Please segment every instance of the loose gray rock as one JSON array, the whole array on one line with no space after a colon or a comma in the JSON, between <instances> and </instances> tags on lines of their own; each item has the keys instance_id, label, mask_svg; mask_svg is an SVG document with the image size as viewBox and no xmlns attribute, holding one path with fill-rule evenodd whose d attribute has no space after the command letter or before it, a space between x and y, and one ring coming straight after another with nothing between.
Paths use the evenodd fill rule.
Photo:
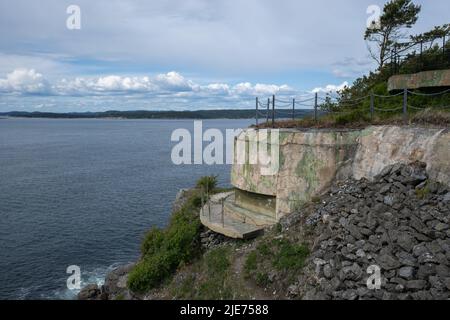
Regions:
<instances>
[{"instance_id":1,"label":"loose gray rock","mask_svg":"<svg viewBox=\"0 0 450 320\"><path fill-rule=\"evenodd\" d=\"M305 281L299 280L300 292L307 292L303 297L318 299L396 299L400 300L413 299L450 299L450 198L449 187L429 180L425 165L420 163L412 164L397 164L386 168L372 181L364 180L360 181L348 180L335 183L332 187L332 193L328 194L315 205L312 214L305 218L317 236L317 243L305 270ZM366 282L373 267L379 267L381 272L381 290L368 290ZM426 188L426 192L417 192Z\"/></svg>"}]
</instances>

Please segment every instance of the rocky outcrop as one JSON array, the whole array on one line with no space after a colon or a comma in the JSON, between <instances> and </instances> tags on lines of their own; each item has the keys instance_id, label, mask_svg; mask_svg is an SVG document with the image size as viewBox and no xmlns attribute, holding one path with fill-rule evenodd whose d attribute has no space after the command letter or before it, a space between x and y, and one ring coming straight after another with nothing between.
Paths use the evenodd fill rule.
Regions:
<instances>
[{"instance_id":1,"label":"rocky outcrop","mask_svg":"<svg viewBox=\"0 0 450 320\"><path fill-rule=\"evenodd\" d=\"M100 287L96 284L89 284L82 289L77 296L78 300L107 300L107 296L103 289L103 287Z\"/></svg>"},{"instance_id":2,"label":"rocky outcrop","mask_svg":"<svg viewBox=\"0 0 450 320\"><path fill-rule=\"evenodd\" d=\"M450 133L448 129L436 128L407 127L393 126L377 126L368 128L363 131L359 140L357 151L354 157L352 167L352 177L358 180L362 178L372 179L382 171L387 166L399 163L407 164L416 161L426 163L428 173L431 179L447 184L450 184Z\"/></svg>"},{"instance_id":3,"label":"rocky outcrop","mask_svg":"<svg viewBox=\"0 0 450 320\"><path fill-rule=\"evenodd\" d=\"M415 163L410 165L396 164L383 169L372 181L363 179L359 181L349 180L334 185L328 195L318 204L307 220L307 224L313 228L316 235L315 244L307 267L296 285L291 286L291 295L307 299L442 299L450 299L450 188L446 185L429 180L424 163ZM371 266L379 267L381 272L381 288L371 290L367 285L367 281L370 276L367 269Z\"/></svg>"},{"instance_id":4,"label":"rocky outcrop","mask_svg":"<svg viewBox=\"0 0 450 320\"><path fill-rule=\"evenodd\" d=\"M131 271L135 264L131 263L126 265L120 266L108 273L105 279L104 285L99 286L96 284L90 284L83 288L77 296L78 300L115 300L120 299L131 300L134 298L131 292L127 288L127 281L129 272Z\"/></svg>"},{"instance_id":5,"label":"rocky outcrop","mask_svg":"<svg viewBox=\"0 0 450 320\"><path fill-rule=\"evenodd\" d=\"M134 262L123 266L120 266L106 275L104 286L104 290L109 300L122 299L129 300L133 297L129 290L127 289L127 285L128 275L135 265Z\"/></svg>"}]
</instances>

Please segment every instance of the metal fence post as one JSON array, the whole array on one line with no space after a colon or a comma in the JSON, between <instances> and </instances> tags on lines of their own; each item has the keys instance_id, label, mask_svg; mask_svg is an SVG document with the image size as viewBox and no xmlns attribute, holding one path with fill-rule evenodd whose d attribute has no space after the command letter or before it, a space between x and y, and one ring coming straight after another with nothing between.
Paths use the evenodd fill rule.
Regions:
<instances>
[{"instance_id":1,"label":"metal fence post","mask_svg":"<svg viewBox=\"0 0 450 320\"><path fill-rule=\"evenodd\" d=\"M206 193L208 209L208 214L209 220L211 223L211 211L210 202L209 193L209 189L208 180L206 183Z\"/></svg>"},{"instance_id":2,"label":"metal fence post","mask_svg":"<svg viewBox=\"0 0 450 320\"><path fill-rule=\"evenodd\" d=\"M224 200L222 197L221 202L221 213L222 227L224 227Z\"/></svg>"},{"instance_id":3,"label":"metal fence post","mask_svg":"<svg viewBox=\"0 0 450 320\"><path fill-rule=\"evenodd\" d=\"M272 128L276 127L275 126L275 95L273 95L272 108Z\"/></svg>"},{"instance_id":4,"label":"metal fence post","mask_svg":"<svg viewBox=\"0 0 450 320\"><path fill-rule=\"evenodd\" d=\"M270 98L268 98L267 103L267 108L266 123L267 128L269 124L269 114L270 102Z\"/></svg>"},{"instance_id":5,"label":"metal fence post","mask_svg":"<svg viewBox=\"0 0 450 320\"><path fill-rule=\"evenodd\" d=\"M316 123L318 120L317 107L318 109L318 94L316 91L315 96L314 112L314 117Z\"/></svg>"},{"instance_id":6,"label":"metal fence post","mask_svg":"<svg viewBox=\"0 0 450 320\"><path fill-rule=\"evenodd\" d=\"M370 107L371 121L373 121L374 113L374 96L373 92L371 92L370 97Z\"/></svg>"},{"instance_id":7,"label":"metal fence post","mask_svg":"<svg viewBox=\"0 0 450 320\"><path fill-rule=\"evenodd\" d=\"M202 186L201 199L201 215L204 216L204 189Z\"/></svg>"},{"instance_id":8,"label":"metal fence post","mask_svg":"<svg viewBox=\"0 0 450 320\"><path fill-rule=\"evenodd\" d=\"M407 109L407 100L408 92L407 88L404 89L403 100L403 120L405 124L406 124L408 120Z\"/></svg>"},{"instance_id":9,"label":"metal fence post","mask_svg":"<svg viewBox=\"0 0 450 320\"><path fill-rule=\"evenodd\" d=\"M443 36L443 59L445 63L445 57L446 59L445 53L446 37L445 33Z\"/></svg>"},{"instance_id":10,"label":"metal fence post","mask_svg":"<svg viewBox=\"0 0 450 320\"><path fill-rule=\"evenodd\" d=\"M255 117L256 121L256 126L258 126L258 107L259 101L257 96L256 99L256 113Z\"/></svg>"},{"instance_id":11,"label":"metal fence post","mask_svg":"<svg viewBox=\"0 0 450 320\"><path fill-rule=\"evenodd\" d=\"M294 122L295 118L295 98L293 98L292 107L292 119Z\"/></svg>"}]
</instances>

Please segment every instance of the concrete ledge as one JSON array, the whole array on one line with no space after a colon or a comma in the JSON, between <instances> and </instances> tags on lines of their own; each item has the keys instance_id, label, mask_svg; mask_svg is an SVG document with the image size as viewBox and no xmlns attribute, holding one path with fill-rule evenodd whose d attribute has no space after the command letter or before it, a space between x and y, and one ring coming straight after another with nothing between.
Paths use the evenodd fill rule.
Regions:
<instances>
[{"instance_id":1,"label":"concrete ledge","mask_svg":"<svg viewBox=\"0 0 450 320\"><path fill-rule=\"evenodd\" d=\"M395 75L389 78L388 83L388 91L396 91L406 89L434 88L441 87L450 87L450 68L445 70L438 70L426 71L414 74L399 75Z\"/></svg>"},{"instance_id":2,"label":"concrete ledge","mask_svg":"<svg viewBox=\"0 0 450 320\"><path fill-rule=\"evenodd\" d=\"M233 193L221 193L211 197L210 204L206 204L200 211L200 219L203 225L216 232L231 238L240 239L251 239L264 233L264 226L257 226L249 221L245 222L235 217L230 215L224 210L222 216L222 200L229 202L235 201L230 199Z\"/></svg>"}]
</instances>

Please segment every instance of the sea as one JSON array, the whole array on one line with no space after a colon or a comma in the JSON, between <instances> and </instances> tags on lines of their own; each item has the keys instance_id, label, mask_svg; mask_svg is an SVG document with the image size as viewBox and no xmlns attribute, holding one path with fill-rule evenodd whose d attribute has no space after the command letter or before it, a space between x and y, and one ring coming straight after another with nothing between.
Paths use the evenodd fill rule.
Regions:
<instances>
[{"instance_id":1,"label":"sea","mask_svg":"<svg viewBox=\"0 0 450 320\"><path fill-rule=\"evenodd\" d=\"M206 175L218 175L219 186L230 187L230 164L173 164L172 151L179 141L172 141L172 135L180 129L191 134L190 140L194 141L194 120L156 120L98 119L37 119L8 118L0 120L0 299L74 299L79 290L67 287L67 281L71 274L66 272L70 266L80 267L82 286L89 283L102 284L106 273L117 266L138 260L141 240L150 227L163 227L168 223L173 201L180 189L193 187L199 178ZM202 120L203 132L209 129L217 129L225 135L226 130L245 128L252 124L252 120L221 120ZM224 137L224 156L231 148Z\"/></svg>"}]
</instances>

